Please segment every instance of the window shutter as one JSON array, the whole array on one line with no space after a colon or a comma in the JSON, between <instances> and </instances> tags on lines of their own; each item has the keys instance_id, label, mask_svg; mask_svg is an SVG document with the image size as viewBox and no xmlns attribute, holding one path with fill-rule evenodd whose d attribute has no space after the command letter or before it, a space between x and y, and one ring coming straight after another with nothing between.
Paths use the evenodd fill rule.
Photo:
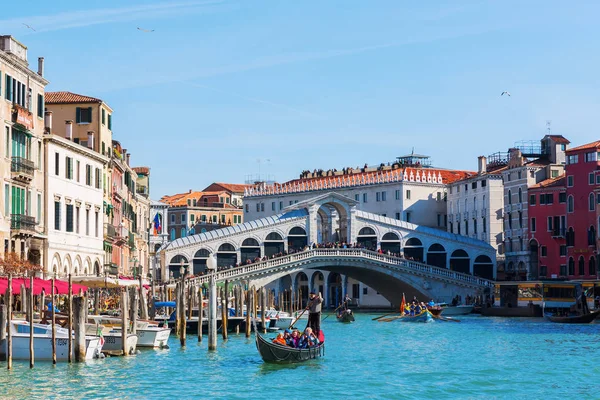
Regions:
<instances>
[{"instance_id":1,"label":"window shutter","mask_svg":"<svg viewBox=\"0 0 600 400\"><path fill-rule=\"evenodd\" d=\"M89 117L89 121L86 122L90 122L91 124L92 120L92 107L88 107Z\"/></svg>"},{"instance_id":2,"label":"window shutter","mask_svg":"<svg viewBox=\"0 0 600 400\"><path fill-rule=\"evenodd\" d=\"M112 116L110 113L108 116L108 129L111 130L112 130Z\"/></svg>"},{"instance_id":3,"label":"window shutter","mask_svg":"<svg viewBox=\"0 0 600 400\"><path fill-rule=\"evenodd\" d=\"M6 99L10 101L14 100L13 99L13 92L12 77L8 75L6 77L7 86L6 89Z\"/></svg>"},{"instance_id":4,"label":"window shutter","mask_svg":"<svg viewBox=\"0 0 600 400\"><path fill-rule=\"evenodd\" d=\"M80 123L81 121L81 110L78 106L76 109L76 123Z\"/></svg>"}]
</instances>

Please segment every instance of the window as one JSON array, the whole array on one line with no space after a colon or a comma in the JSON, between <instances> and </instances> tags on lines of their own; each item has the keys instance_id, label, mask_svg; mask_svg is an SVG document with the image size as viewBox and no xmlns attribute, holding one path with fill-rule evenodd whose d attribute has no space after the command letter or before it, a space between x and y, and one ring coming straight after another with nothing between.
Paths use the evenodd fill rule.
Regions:
<instances>
[{"instance_id":1,"label":"window","mask_svg":"<svg viewBox=\"0 0 600 400\"><path fill-rule=\"evenodd\" d=\"M596 177L596 184L600 184L600 174L597 174Z\"/></svg>"},{"instance_id":2,"label":"window","mask_svg":"<svg viewBox=\"0 0 600 400\"><path fill-rule=\"evenodd\" d=\"M38 224L41 223L42 215L42 209L43 205L42 202L42 196L39 192L37 195L37 222Z\"/></svg>"},{"instance_id":3,"label":"window","mask_svg":"<svg viewBox=\"0 0 600 400\"><path fill-rule=\"evenodd\" d=\"M59 176L60 172L59 167L59 161L60 157L58 152L55 152L55 175L58 176Z\"/></svg>"},{"instance_id":4,"label":"window","mask_svg":"<svg viewBox=\"0 0 600 400\"><path fill-rule=\"evenodd\" d=\"M487 231L487 219L485 216L483 219L483 224L482 229L485 234Z\"/></svg>"},{"instance_id":5,"label":"window","mask_svg":"<svg viewBox=\"0 0 600 400\"><path fill-rule=\"evenodd\" d=\"M400 192L401 194L400 190L396 190L395 193L395 198L396 200L400 200Z\"/></svg>"},{"instance_id":6,"label":"window","mask_svg":"<svg viewBox=\"0 0 600 400\"><path fill-rule=\"evenodd\" d=\"M80 207L76 206L75 211L75 231L78 235L80 232Z\"/></svg>"},{"instance_id":7,"label":"window","mask_svg":"<svg viewBox=\"0 0 600 400\"><path fill-rule=\"evenodd\" d=\"M184 227L185 228L181 228L180 232L180 236L181 238L186 237L186 228Z\"/></svg>"},{"instance_id":8,"label":"window","mask_svg":"<svg viewBox=\"0 0 600 400\"><path fill-rule=\"evenodd\" d=\"M4 212L6 218L9 214L10 212L10 188L9 184L5 184L4 187L5 192L4 195L4 196L5 207Z\"/></svg>"},{"instance_id":9,"label":"window","mask_svg":"<svg viewBox=\"0 0 600 400\"><path fill-rule=\"evenodd\" d=\"M264 212L264 203L260 203L261 207L261 212Z\"/></svg>"},{"instance_id":10,"label":"window","mask_svg":"<svg viewBox=\"0 0 600 400\"><path fill-rule=\"evenodd\" d=\"M593 162L597 161L597 153L595 152L587 152L589 153L585 153L585 162Z\"/></svg>"},{"instance_id":11,"label":"window","mask_svg":"<svg viewBox=\"0 0 600 400\"><path fill-rule=\"evenodd\" d=\"M71 204L67 204L66 207L66 232L72 232L74 231L73 226L73 219L74 221L73 214L73 205Z\"/></svg>"},{"instance_id":12,"label":"window","mask_svg":"<svg viewBox=\"0 0 600 400\"><path fill-rule=\"evenodd\" d=\"M465 235L468 235L469 233L469 225L468 220L465 220Z\"/></svg>"},{"instance_id":13,"label":"window","mask_svg":"<svg viewBox=\"0 0 600 400\"><path fill-rule=\"evenodd\" d=\"M545 193L546 200L546 204L551 205L549 204L553 204L553 193L547 193L546 195Z\"/></svg>"},{"instance_id":14,"label":"window","mask_svg":"<svg viewBox=\"0 0 600 400\"><path fill-rule=\"evenodd\" d=\"M274 211L276 210L276 203L274 202L272 202L272 208L271 206L273 212Z\"/></svg>"},{"instance_id":15,"label":"window","mask_svg":"<svg viewBox=\"0 0 600 400\"><path fill-rule=\"evenodd\" d=\"M533 205L532 206L536 205L536 196L535 194L531 194L530 196L529 205Z\"/></svg>"},{"instance_id":16,"label":"window","mask_svg":"<svg viewBox=\"0 0 600 400\"><path fill-rule=\"evenodd\" d=\"M406 199L411 199L411 192L410 190L406 190Z\"/></svg>"},{"instance_id":17,"label":"window","mask_svg":"<svg viewBox=\"0 0 600 400\"><path fill-rule=\"evenodd\" d=\"M540 253L542 257L547 257L547 247L545 246L541 246L540 249Z\"/></svg>"},{"instance_id":18,"label":"window","mask_svg":"<svg viewBox=\"0 0 600 400\"><path fill-rule=\"evenodd\" d=\"M283 208L283 201L280 201L279 204L279 210L282 210Z\"/></svg>"},{"instance_id":19,"label":"window","mask_svg":"<svg viewBox=\"0 0 600 400\"><path fill-rule=\"evenodd\" d=\"M545 276L543 277L547 276L547 266L540 266L540 276Z\"/></svg>"},{"instance_id":20,"label":"window","mask_svg":"<svg viewBox=\"0 0 600 400\"><path fill-rule=\"evenodd\" d=\"M551 170L551 178L557 178L559 174L559 171L557 170Z\"/></svg>"},{"instance_id":21,"label":"window","mask_svg":"<svg viewBox=\"0 0 600 400\"><path fill-rule=\"evenodd\" d=\"M534 232L536 231L536 218L531 218L531 231Z\"/></svg>"},{"instance_id":22,"label":"window","mask_svg":"<svg viewBox=\"0 0 600 400\"><path fill-rule=\"evenodd\" d=\"M86 164L86 185L91 186L92 186L92 168L91 166Z\"/></svg>"},{"instance_id":23,"label":"window","mask_svg":"<svg viewBox=\"0 0 600 400\"><path fill-rule=\"evenodd\" d=\"M60 230L61 226L61 206L60 201L55 201L54 218L54 229L56 230Z\"/></svg>"},{"instance_id":24,"label":"window","mask_svg":"<svg viewBox=\"0 0 600 400\"><path fill-rule=\"evenodd\" d=\"M567 266L565 265L560 265L560 276L566 276Z\"/></svg>"},{"instance_id":25,"label":"window","mask_svg":"<svg viewBox=\"0 0 600 400\"><path fill-rule=\"evenodd\" d=\"M175 222L175 216L173 213L171 216L171 223L174 224Z\"/></svg>"},{"instance_id":26,"label":"window","mask_svg":"<svg viewBox=\"0 0 600 400\"><path fill-rule=\"evenodd\" d=\"M66 163L65 168L66 178L69 179L73 179L73 159L70 157L66 157Z\"/></svg>"},{"instance_id":27,"label":"window","mask_svg":"<svg viewBox=\"0 0 600 400\"><path fill-rule=\"evenodd\" d=\"M111 130L112 130L112 116L110 113L108 116L108 129Z\"/></svg>"},{"instance_id":28,"label":"window","mask_svg":"<svg viewBox=\"0 0 600 400\"><path fill-rule=\"evenodd\" d=\"M545 194L540 194L540 196L539 201L540 205L545 205L546 203L546 198Z\"/></svg>"},{"instance_id":29,"label":"window","mask_svg":"<svg viewBox=\"0 0 600 400\"><path fill-rule=\"evenodd\" d=\"M559 199L559 203L566 203L566 194L565 192L561 192L558 197Z\"/></svg>"},{"instance_id":30,"label":"window","mask_svg":"<svg viewBox=\"0 0 600 400\"><path fill-rule=\"evenodd\" d=\"M475 219L473 219L473 233L475 234L479 233L477 231L477 220Z\"/></svg>"},{"instance_id":31,"label":"window","mask_svg":"<svg viewBox=\"0 0 600 400\"><path fill-rule=\"evenodd\" d=\"M477 182L475 181L476 182L472 182L472 189L476 189L477 187Z\"/></svg>"},{"instance_id":32,"label":"window","mask_svg":"<svg viewBox=\"0 0 600 400\"><path fill-rule=\"evenodd\" d=\"M221 223L222 223L224 224L226 220L226 217L223 213L221 216Z\"/></svg>"},{"instance_id":33,"label":"window","mask_svg":"<svg viewBox=\"0 0 600 400\"><path fill-rule=\"evenodd\" d=\"M518 179L522 179L522 171L518 171Z\"/></svg>"},{"instance_id":34,"label":"window","mask_svg":"<svg viewBox=\"0 0 600 400\"><path fill-rule=\"evenodd\" d=\"M589 272L588 270L589 275L596 275L596 262L593 256L589 260Z\"/></svg>"},{"instance_id":35,"label":"window","mask_svg":"<svg viewBox=\"0 0 600 400\"><path fill-rule=\"evenodd\" d=\"M180 219L181 224L184 224L186 220L185 214L181 214Z\"/></svg>"},{"instance_id":36,"label":"window","mask_svg":"<svg viewBox=\"0 0 600 400\"><path fill-rule=\"evenodd\" d=\"M88 124L92 122L92 107L82 108L77 106L76 111L76 123L81 124Z\"/></svg>"},{"instance_id":37,"label":"window","mask_svg":"<svg viewBox=\"0 0 600 400\"><path fill-rule=\"evenodd\" d=\"M355 200L355 201L359 202L360 200L360 196L359 194L355 194L354 198Z\"/></svg>"},{"instance_id":38,"label":"window","mask_svg":"<svg viewBox=\"0 0 600 400\"><path fill-rule=\"evenodd\" d=\"M9 127L5 127L5 156L8 158L10 158L10 129Z\"/></svg>"},{"instance_id":39,"label":"window","mask_svg":"<svg viewBox=\"0 0 600 400\"><path fill-rule=\"evenodd\" d=\"M588 184L590 185L594 185L595 181L594 177L594 173L589 173L588 178Z\"/></svg>"},{"instance_id":40,"label":"window","mask_svg":"<svg viewBox=\"0 0 600 400\"><path fill-rule=\"evenodd\" d=\"M547 217L547 231L552 231L553 221L552 217L550 216L551 217Z\"/></svg>"},{"instance_id":41,"label":"window","mask_svg":"<svg viewBox=\"0 0 600 400\"><path fill-rule=\"evenodd\" d=\"M436 199L438 202L442 200L442 196L441 192L437 192L436 195Z\"/></svg>"},{"instance_id":42,"label":"window","mask_svg":"<svg viewBox=\"0 0 600 400\"><path fill-rule=\"evenodd\" d=\"M101 189L101 173L99 168L96 168L95 171L95 188L97 189Z\"/></svg>"},{"instance_id":43,"label":"window","mask_svg":"<svg viewBox=\"0 0 600 400\"><path fill-rule=\"evenodd\" d=\"M86 233L85 233L88 237L90 234L90 220L89 222L90 216L90 210L88 209L86 209Z\"/></svg>"},{"instance_id":44,"label":"window","mask_svg":"<svg viewBox=\"0 0 600 400\"><path fill-rule=\"evenodd\" d=\"M518 190L518 202L521 203L522 203L522 190L520 187Z\"/></svg>"},{"instance_id":45,"label":"window","mask_svg":"<svg viewBox=\"0 0 600 400\"><path fill-rule=\"evenodd\" d=\"M578 269L579 275L585 275L585 264L584 257L582 256L580 256L578 262Z\"/></svg>"},{"instance_id":46,"label":"window","mask_svg":"<svg viewBox=\"0 0 600 400\"><path fill-rule=\"evenodd\" d=\"M512 229L512 218L511 213L507 213L507 217L508 221L509 229Z\"/></svg>"},{"instance_id":47,"label":"window","mask_svg":"<svg viewBox=\"0 0 600 400\"><path fill-rule=\"evenodd\" d=\"M367 201L367 195L368 195L367 193L363 193L363 203L366 203Z\"/></svg>"},{"instance_id":48,"label":"window","mask_svg":"<svg viewBox=\"0 0 600 400\"><path fill-rule=\"evenodd\" d=\"M381 193L381 199L382 201L386 201L386 192L384 191L382 192Z\"/></svg>"},{"instance_id":49,"label":"window","mask_svg":"<svg viewBox=\"0 0 600 400\"><path fill-rule=\"evenodd\" d=\"M569 187L573 187L574 185L574 176L572 175L568 176L567 177L567 186Z\"/></svg>"},{"instance_id":50,"label":"window","mask_svg":"<svg viewBox=\"0 0 600 400\"><path fill-rule=\"evenodd\" d=\"M215 223L217 222L217 215L212 215L212 222Z\"/></svg>"},{"instance_id":51,"label":"window","mask_svg":"<svg viewBox=\"0 0 600 400\"><path fill-rule=\"evenodd\" d=\"M249 205L247 204L245 204L245 212L248 213L249 211Z\"/></svg>"},{"instance_id":52,"label":"window","mask_svg":"<svg viewBox=\"0 0 600 400\"><path fill-rule=\"evenodd\" d=\"M99 213L97 210L95 213L95 237L99 237Z\"/></svg>"},{"instance_id":53,"label":"window","mask_svg":"<svg viewBox=\"0 0 600 400\"><path fill-rule=\"evenodd\" d=\"M395 218L398 220L402 219L401 218L401 214L398 212L395 213Z\"/></svg>"},{"instance_id":54,"label":"window","mask_svg":"<svg viewBox=\"0 0 600 400\"><path fill-rule=\"evenodd\" d=\"M367 287L363 287L363 295L367 295L368 293L368 289Z\"/></svg>"},{"instance_id":55,"label":"window","mask_svg":"<svg viewBox=\"0 0 600 400\"><path fill-rule=\"evenodd\" d=\"M590 193L589 196L588 203L588 207L589 211L594 211L595 209L596 200L594 194L595 193Z\"/></svg>"},{"instance_id":56,"label":"window","mask_svg":"<svg viewBox=\"0 0 600 400\"><path fill-rule=\"evenodd\" d=\"M574 197L571 195L569 195L567 201L567 212L571 213L574 212Z\"/></svg>"},{"instance_id":57,"label":"window","mask_svg":"<svg viewBox=\"0 0 600 400\"><path fill-rule=\"evenodd\" d=\"M437 214L437 225L438 227L442 226L442 221L441 214Z\"/></svg>"},{"instance_id":58,"label":"window","mask_svg":"<svg viewBox=\"0 0 600 400\"><path fill-rule=\"evenodd\" d=\"M578 162L578 155L571 155L567 156L567 164L571 165L572 164L577 164Z\"/></svg>"},{"instance_id":59,"label":"window","mask_svg":"<svg viewBox=\"0 0 600 400\"><path fill-rule=\"evenodd\" d=\"M411 212L405 212L405 221L407 222L411 222Z\"/></svg>"},{"instance_id":60,"label":"window","mask_svg":"<svg viewBox=\"0 0 600 400\"><path fill-rule=\"evenodd\" d=\"M37 97L37 115L39 118L43 118L44 116L44 97L42 94L38 94Z\"/></svg>"},{"instance_id":61,"label":"window","mask_svg":"<svg viewBox=\"0 0 600 400\"><path fill-rule=\"evenodd\" d=\"M101 112L101 121L102 125L105 125L105 120L106 114L105 109L102 109Z\"/></svg>"},{"instance_id":62,"label":"window","mask_svg":"<svg viewBox=\"0 0 600 400\"><path fill-rule=\"evenodd\" d=\"M567 252L567 246L565 245L560 245L559 250L559 255L562 256L566 256Z\"/></svg>"},{"instance_id":63,"label":"window","mask_svg":"<svg viewBox=\"0 0 600 400\"><path fill-rule=\"evenodd\" d=\"M508 204L512 204L512 195L511 190L508 190L508 196L507 201L508 199Z\"/></svg>"},{"instance_id":64,"label":"window","mask_svg":"<svg viewBox=\"0 0 600 400\"><path fill-rule=\"evenodd\" d=\"M486 180L482 180L481 182L481 186L482 188L487 186L487 182Z\"/></svg>"},{"instance_id":65,"label":"window","mask_svg":"<svg viewBox=\"0 0 600 400\"><path fill-rule=\"evenodd\" d=\"M192 214L190 216L190 221L193 223L195 220L195 216L196 215Z\"/></svg>"},{"instance_id":66,"label":"window","mask_svg":"<svg viewBox=\"0 0 600 400\"><path fill-rule=\"evenodd\" d=\"M176 232L175 228L171 228L170 235L170 240L173 241L176 239Z\"/></svg>"},{"instance_id":67,"label":"window","mask_svg":"<svg viewBox=\"0 0 600 400\"><path fill-rule=\"evenodd\" d=\"M42 170L42 143L40 142L38 142L38 146L37 161L38 169Z\"/></svg>"},{"instance_id":68,"label":"window","mask_svg":"<svg viewBox=\"0 0 600 400\"><path fill-rule=\"evenodd\" d=\"M376 202L379 202L381 200L380 193L381 192L376 192Z\"/></svg>"}]
</instances>

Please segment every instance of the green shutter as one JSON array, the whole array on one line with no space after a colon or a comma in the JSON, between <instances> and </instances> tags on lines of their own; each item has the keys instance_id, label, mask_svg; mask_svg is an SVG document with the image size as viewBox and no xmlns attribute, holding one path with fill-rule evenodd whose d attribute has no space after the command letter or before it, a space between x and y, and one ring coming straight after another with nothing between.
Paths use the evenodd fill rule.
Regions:
<instances>
[{"instance_id":1,"label":"green shutter","mask_svg":"<svg viewBox=\"0 0 600 400\"><path fill-rule=\"evenodd\" d=\"M89 117L89 121L86 121L90 123L92 122L92 107L88 107Z\"/></svg>"},{"instance_id":2,"label":"green shutter","mask_svg":"<svg viewBox=\"0 0 600 400\"><path fill-rule=\"evenodd\" d=\"M81 121L81 110L78 106L76 109L76 123L80 123Z\"/></svg>"},{"instance_id":3,"label":"green shutter","mask_svg":"<svg viewBox=\"0 0 600 400\"><path fill-rule=\"evenodd\" d=\"M110 113L108 116L108 129L111 130L112 130L112 116Z\"/></svg>"},{"instance_id":4,"label":"green shutter","mask_svg":"<svg viewBox=\"0 0 600 400\"><path fill-rule=\"evenodd\" d=\"M12 80L11 76L7 75L6 76L6 99L10 101L12 101L13 98L12 93L13 95L12 84Z\"/></svg>"}]
</instances>

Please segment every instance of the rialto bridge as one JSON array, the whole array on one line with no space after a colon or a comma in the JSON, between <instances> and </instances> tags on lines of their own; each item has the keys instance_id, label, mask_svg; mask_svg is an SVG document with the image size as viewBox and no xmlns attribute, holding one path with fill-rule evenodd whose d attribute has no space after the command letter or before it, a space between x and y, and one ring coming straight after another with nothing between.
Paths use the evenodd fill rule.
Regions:
<instances>
[{"instance_id":1,"label":"rialto bridge","mask_svg":"<svg viewBox=\"0 0 600 400\"><path fill-rule=\"evenodd\" d=\"M305 296L309 290L321 290L327 302L334 304L346 293L348 277L363 283L376 290L393 304L399 304L403 292L410 299L413 295L447 302L457 294L462 296L480 294L491 287L491 280L495 278L496 265L494 249L485 242L427 227L357 210L355 201L339 194L331 192L287 207L282 214L247 222L234 226L177 239L161 249L161 277L163 281L178 277L181 266L186 267L197 283L208 282L209 276L204 274L208 257L215 257L219 267L215 280L264 286L279 279L274 291L303 288ZM327 242L346 243L340 248L323 248L315 245ZM247 263L259 259L264 260Z\"/></svg>"}]
</instances>

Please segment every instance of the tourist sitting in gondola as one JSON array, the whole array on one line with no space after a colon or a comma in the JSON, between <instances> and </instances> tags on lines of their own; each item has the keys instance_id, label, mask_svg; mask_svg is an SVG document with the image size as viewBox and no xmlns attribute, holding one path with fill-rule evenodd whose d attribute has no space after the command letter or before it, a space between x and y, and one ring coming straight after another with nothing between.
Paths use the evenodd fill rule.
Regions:
<instances>
[{"instance_id":1,"label":"tourist sitting in gondola","mask_svg":"<svg viewBox=\"0 0 600 400\"><path fill-rule=\"evenodd\" d=\"M305 333L300 337L298 348L304 348L315 347L319 345L319 340L314 334L311 328L310 327L306 328Z\"/></svg>"},{"instance_id":2,"label":"tourist sitting in gondola","mask_svg":"<svg viewBox=\"0 0 600 400\"><path fill-rule=\"evenodd\" d=\"M287 345L285 338L283 333L279 333L275 339L273 339L273 343L279 344L285 346Z\"/></svg>"}]
</instances>

